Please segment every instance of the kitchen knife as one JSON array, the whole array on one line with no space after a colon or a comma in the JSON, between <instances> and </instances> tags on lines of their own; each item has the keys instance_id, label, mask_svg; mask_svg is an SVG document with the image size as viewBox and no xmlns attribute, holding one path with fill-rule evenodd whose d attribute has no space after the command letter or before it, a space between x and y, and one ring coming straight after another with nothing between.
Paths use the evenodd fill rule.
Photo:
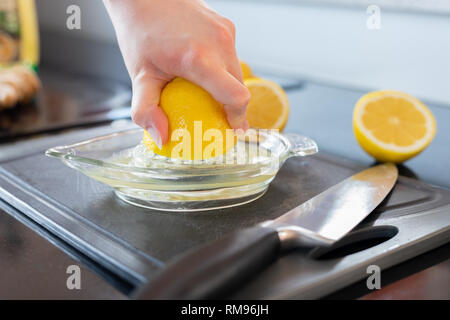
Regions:
<instances>
[{"instance_id":1,"label":"kitchen knife","mask_svg":"<svg viewBox=\"0 0 450 320\"><path fill-rule=\"evenodd\" d=\"M283 251L297 247L329 246L340 239L350 231L378 206L394 186L398 175L397 167L392 164L381 164L360 172L332 187L274 220L266 221L254 227L232 233L218 240L191 251L169 264L148 284L134 296L138 299L211 299L223 297L232 290L237 288L240 284L277 258Z\"/></svg>"}]
</instances>

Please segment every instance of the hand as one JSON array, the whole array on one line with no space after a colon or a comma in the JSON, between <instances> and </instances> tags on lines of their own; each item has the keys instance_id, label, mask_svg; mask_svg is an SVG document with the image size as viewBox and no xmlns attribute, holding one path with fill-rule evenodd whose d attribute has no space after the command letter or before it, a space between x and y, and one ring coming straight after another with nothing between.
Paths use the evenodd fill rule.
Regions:
<instances>
[{"instance_id":1,"label":"hand","mask_svg":"<svg viewBox=\"0 0 450 320\"><path fill-rule=\"evenodd\" d=\"M235 48L235 28L232 22L213 11L202 0L135 0L131 1L119 0L103 0L112 20L123 57L132 82L133 93L131 114L134 122L148 130L154 141L160 146L168 141L168 120L162 109L158 106L161 92L167 82L178 76L186 79L204 88L219 102L223 104L231 128L247 129L246 108L250 98L250 93L244 85L241 71Z\"/></svg>"}]
</instances>

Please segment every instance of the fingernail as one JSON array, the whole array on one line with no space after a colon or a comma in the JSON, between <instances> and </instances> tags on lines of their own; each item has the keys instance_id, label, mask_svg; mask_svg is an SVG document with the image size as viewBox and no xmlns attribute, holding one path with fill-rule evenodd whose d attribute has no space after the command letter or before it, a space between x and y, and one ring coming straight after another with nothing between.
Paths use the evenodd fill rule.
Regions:
<instances>
[{"instance_id":1,"label":"fingernail","mask_svg":"<svg viewBox=\"0 0 450 320\"><path fill-rule=\"evenodd\" d=\"M151 126L147 128L147 130L154 141L160 150L162 147L162 140L160 135L157 129L152 126Z\"/></svg>"}]
</instances>

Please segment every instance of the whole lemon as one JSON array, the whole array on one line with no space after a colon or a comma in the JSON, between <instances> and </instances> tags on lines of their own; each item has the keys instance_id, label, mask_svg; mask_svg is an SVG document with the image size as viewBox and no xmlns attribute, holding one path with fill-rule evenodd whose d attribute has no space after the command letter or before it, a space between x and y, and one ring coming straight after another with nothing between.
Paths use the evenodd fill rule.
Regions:
<instances>
[{"instance_id":1,"label":"whole lemon","mask_svg":"<svg viewBox=\"0 0 450 320\"><path fill-rule=\"evenodd\" d=\"M147 131L144 131L143 143L150 150L158 154L166 157L187 160L198 160L211 158L219 156L229 151L235 144L235 137L233 131L227 121L225 112L223 106L218 102L205 90L199 86L184 79L177 77L166 85L161 94L160 101L160 105L166 114L169 122L169 140L160 150Z\"/></svg>"}]
</instances>

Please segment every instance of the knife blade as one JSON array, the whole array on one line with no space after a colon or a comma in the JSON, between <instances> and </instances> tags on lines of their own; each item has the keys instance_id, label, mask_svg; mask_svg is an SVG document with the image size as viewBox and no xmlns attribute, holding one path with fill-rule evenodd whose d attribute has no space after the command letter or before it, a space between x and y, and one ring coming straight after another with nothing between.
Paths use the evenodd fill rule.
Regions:
<instances>
[{"instance_id":1,"label":"knife blade","mask_svg":"<svg viewBox=\"0 0 450 320\"><path fill-rule=\"evenodd\" d=\"M383 164L365 170L358 173L335 185L304 203L276 219L265 223L266 226L279 226L280 229L284 225L289 225L283 230L289 230L301 232L303 236L311 235L312 239L325 244L331 244L341 238L352 229L380 204L395 184L398 174L396 166L392 164Z\"/></svg>"},{"instance_id":2,"label":"knife blade","mask_svg":"<svg viewBox=\"0 0 450 320\"><path fill-rule=\"evenodd\" d=\"M293 209L274 220L266 221L254 227L232 233L218 240L191 251L170 263L143 288L137 291L135 298L140 299L202 299L221 298L273 261L285 250L295 247L329 246L340 239L355 227L380 204L394 186L398 176L397 166L391 164L381 164L357 173Z\"/></svg>"}]
</instances>

